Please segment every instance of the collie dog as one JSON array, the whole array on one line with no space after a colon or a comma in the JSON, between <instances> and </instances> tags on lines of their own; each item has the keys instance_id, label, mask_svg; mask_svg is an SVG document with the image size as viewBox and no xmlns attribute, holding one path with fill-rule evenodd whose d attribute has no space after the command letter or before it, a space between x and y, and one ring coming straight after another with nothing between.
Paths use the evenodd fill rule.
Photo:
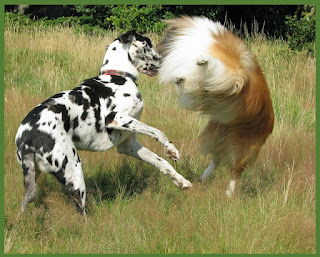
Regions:
<instances>
[{"instance_id":1,"label":"collie dog","mask_svg":"<svg viewBox=\"0 0 320 257\"><path fill-rule=\"evenodd\" d=\"M234 192L236 181L241 175L246 166L252 163L257 159L260 149L273 129L274 115L271 98L263 73L254 56L248 49L244 42L218 22L214 22L206 18L182 16L182 17L166 21L168 25L166 34L162 42L158 46L158 52L163 56L159 75L161 83L175 83L178 92L180 103L186 109L199 112L210 119L200 138L202 142L200 148L201 152L212 155L212 161L201 177L201 181L209 176L218 165L227 165L231 172L231 180L226 192L228 196Z\"/></svg>"}]
</instances>

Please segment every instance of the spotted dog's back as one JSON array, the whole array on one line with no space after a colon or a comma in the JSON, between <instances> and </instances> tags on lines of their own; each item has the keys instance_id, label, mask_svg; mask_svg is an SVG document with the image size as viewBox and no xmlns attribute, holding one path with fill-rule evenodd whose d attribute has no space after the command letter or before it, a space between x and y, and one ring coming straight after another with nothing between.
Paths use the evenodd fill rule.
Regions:
<instances>
[{"instance_id":1,"label":"spotted dog's back","mask_svg":"<svg viewBox=\"0 0 320 257\"><path fill-rule=\"evenodd\" d=\"M134 90L129 86L124 84L133 82L117 75L112 75L108 78L103 80L98 77L85 80L81 85L71 90L59 93L51 97L32 110L25 118L22 122L17 132L16 141L18 149L17 153L20 161L23 152L31 152L48 159L50 164L53 158L48 154L52 151L54 146L62 137L69 137L77 149L96 151L101 151L106 150L118 144L123 138L121 137L123 133L107 127L113 120L118 111L125 112L139 119L143 106L142 98L138 90ZM117 102L124 102L125 106L117 104ZM60 143L64 144L66 139L64 138Z\"/></svg>"}]
</instances>

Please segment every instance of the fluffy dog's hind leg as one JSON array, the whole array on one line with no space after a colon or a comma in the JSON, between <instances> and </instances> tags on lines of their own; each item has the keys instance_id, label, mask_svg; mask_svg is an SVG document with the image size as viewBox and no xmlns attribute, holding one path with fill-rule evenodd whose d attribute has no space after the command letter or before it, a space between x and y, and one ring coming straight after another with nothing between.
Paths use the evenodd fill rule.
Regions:
<instances>
[{"instance_id":1,"label":"fluffy dog's hind leg","mask_svg":"<svg viewBox=\"0 0 320 257\"><path fill-rule=\"evenodd\" d=\"M212 173L218 165L212 160L212 161L208 167L206 169L200 178L200 181L202 181L211 175Z\"/></svg>"},{"instance_id":2,"label":"fluffy dog's hind leg","mask_svg":"<svg viewBox=\"0 0 320 257\"><path fill-rule=\"evenodd\" d=\"M243 166L245 165L240 165L236 170L234 174L232 176L230 180L229 185L226 191L226 195L229 197L231 197L233 194L235 190L235 187L236 183L241 176L242 173L245 167Z\"/></svg>"}]
</instances>

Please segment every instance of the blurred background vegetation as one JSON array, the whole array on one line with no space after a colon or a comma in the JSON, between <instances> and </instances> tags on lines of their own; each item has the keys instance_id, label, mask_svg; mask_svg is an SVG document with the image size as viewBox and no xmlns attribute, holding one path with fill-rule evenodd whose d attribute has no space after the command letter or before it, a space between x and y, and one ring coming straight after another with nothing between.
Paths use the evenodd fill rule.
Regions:
<instances>
[{"instance_id":1,"label":"blurred background vegetation","mask_svg":"<svg viewBox=\"0 0 320 257\"><path fill-rule=\"evenodd\" d=\"M263 33L272 38L280 38L288 41L290 49L295 50L301 50L305 49L309 52L313 53L314 49L313 47L315 39L315 5L203 5L5 5L6 19L12 20L26 25L35 23L50 26L61 24L74 27L83 32L90 33L95 33L106 30L116 30L121 32L134 29L141 33L150 32L154 32L160 34L164 31L165 27L164 19L172 18L180 15L205 16L211 19L219 21L229 26L240 36L245 36L255 33Z\"/></svg>"}]
</instances>

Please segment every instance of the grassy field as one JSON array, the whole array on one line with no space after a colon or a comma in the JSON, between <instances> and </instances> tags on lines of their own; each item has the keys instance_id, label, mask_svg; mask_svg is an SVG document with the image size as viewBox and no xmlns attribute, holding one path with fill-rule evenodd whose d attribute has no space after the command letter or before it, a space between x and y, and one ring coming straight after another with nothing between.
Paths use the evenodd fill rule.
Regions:
<instances>
[{"instance_id":1,"label":"grassy field","mask_svg":"<svg viewBox=\"0 0 320 257\"><path fill-rule=\"evenodd\" d=\"M158 84L157 78L151 78L141 75L138 82L145 104L142 121L163 131L180 150L181 160L175 163L170 161L176 170L192 182L194 186L193 190L183 191L176 188L170 179L149 165L117 153L115 149L101 153L80 152L88 191L87 201L88 221L77 211L70 197L53 177L43 174L38 179L39 193L36 202L29 205L24 215L18 215L24 190L22 171L15 158L14 137L19 124L26 114L39 103L57 92L74 88L84 80L98 74L106 45L119 35L109 32L104 35L88 35L76 33L69 28L55 28L47 29L36 27L27 30L17 27L6 27L5 32L5 189L5 240L4 245L6 253L315 253L316 222L315 217L316 202L315 119L315 58L304 53L289 51L284 41L266 40L261 36L247 40L250 48L256 55L264 71L271 93L275 111L275 125L273 133L263 148L257 162L245 171L233 197L229 200L224 194L230 178L224 168L219 168L212 177L204 183L199 183L198 179L210 160L198 153L198 137L207 120L178 106L175 88ZM139 136L140 142L160 155L165 156L164 149L160 144L145 136ZM153 33L150 38L157 44L161 38Z\"/></svg>"}]
</instances>

